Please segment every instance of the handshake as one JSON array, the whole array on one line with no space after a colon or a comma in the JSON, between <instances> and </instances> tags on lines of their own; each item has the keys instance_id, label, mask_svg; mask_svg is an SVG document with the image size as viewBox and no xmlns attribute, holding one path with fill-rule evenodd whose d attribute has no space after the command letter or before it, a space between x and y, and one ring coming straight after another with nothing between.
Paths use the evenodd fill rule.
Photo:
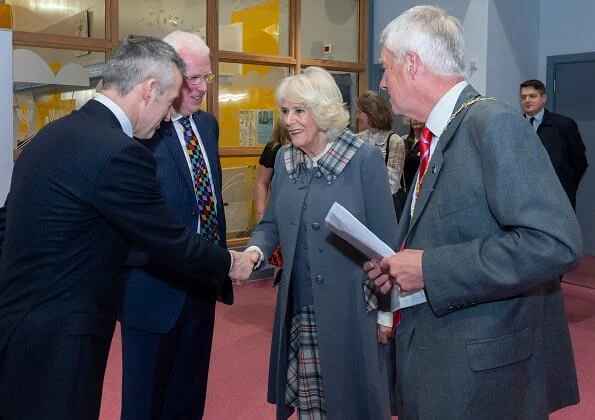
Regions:
<instances>
[{"instance_id":1,"label":"handshake","mask_svg":"<svg viewBox=\"0 0 595 420\"><path fill-rule=\"evenodd\" d=\"M255 266L260 262L261 257L259 252L253 250L240 252L229 250L230 253L233 259L232 265L229 272L229 276L234 284L240 284L248 279L253 271Z\"/></svg>"}]
</instances>

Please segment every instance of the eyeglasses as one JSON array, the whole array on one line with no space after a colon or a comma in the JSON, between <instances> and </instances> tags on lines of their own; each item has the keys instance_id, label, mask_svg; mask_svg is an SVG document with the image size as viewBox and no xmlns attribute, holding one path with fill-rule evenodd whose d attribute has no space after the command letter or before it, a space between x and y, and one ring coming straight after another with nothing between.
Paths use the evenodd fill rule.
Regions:
<instances>
[{"instance_id":1,"label":"eyeglasses","mask_svg":"<svg viewBox=\"0 0 595 420\"><path fill-rule=\"evenodd\" d=\"M191 76L186 77L188 84L195 86L200 84L203 79L205 83L210 84L214 82L215 76L214 74L210 73L209 74L205 74L203 75L199 74Z\"/></svg>"}]
</instances>

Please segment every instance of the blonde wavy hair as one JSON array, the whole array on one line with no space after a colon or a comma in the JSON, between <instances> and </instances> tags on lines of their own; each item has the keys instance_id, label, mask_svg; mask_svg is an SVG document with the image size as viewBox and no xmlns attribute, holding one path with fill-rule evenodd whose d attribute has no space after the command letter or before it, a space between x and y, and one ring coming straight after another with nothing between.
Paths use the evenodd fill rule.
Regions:
<instances>
[{"instance_id":1,"label":"blonde wavy hair","mask_svg":"<svg viewBox=\"0 0 595 420\"><path fill-rule=\"evenodd\" d=\"M325 133L326 142L335 141L340 133L348 126L350 118L343 101L341 93L332 75L324 69L317 67L309 67L299 74L284 78L279 84L276 91L276 103L280 107L289 102L303 107L313 119L319 129Z\"/></svg>"}]
</instances>

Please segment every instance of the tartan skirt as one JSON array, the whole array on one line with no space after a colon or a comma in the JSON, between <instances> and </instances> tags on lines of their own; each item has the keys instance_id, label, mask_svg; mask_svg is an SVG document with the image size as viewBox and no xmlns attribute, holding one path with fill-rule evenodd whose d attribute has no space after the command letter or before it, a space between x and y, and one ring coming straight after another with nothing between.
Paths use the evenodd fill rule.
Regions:
<instances>
[{"instance_id":1,"label":"tartan skirt","mask_svg":"<svg viewBox=\"0 0 595 420\"><path fill-rule=\"evenodd\" d=\"M325 401L320 364L319 351L314 306L310 305L300 309L293 317L291 321L289 343L287 381L285 397L285 404L298 409L298 419L321 420L326 417Z\"/></svg>"}]
</instances>

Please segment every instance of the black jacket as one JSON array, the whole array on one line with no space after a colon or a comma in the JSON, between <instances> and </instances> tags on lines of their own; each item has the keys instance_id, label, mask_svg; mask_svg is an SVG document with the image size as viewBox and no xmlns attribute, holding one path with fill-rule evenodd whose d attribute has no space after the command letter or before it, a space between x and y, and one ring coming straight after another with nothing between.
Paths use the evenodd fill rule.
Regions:
<instances>
[{"instance_id":1,"label":"black jacket","mask_svg":"<svg viewBox=\"0 0 595 420\"><path fill-rule=\"evenodd\" d=\"M162 195L156 179L155 160L147 148L124 134L118 121L111 111L93 99L77 111L44 127L23 151L15 164L10 191L8 195L4 246L0 264L0 418L86 419L98 417L104 372L121 297L121 271L131 243L137 244L164 263L189 276L199 272L206 272L225 281L231 260L228 251L211 245L194 232L177 222Z\"/></svg>"},{"instance_id":2,"label":"black jacket","mask_svg":"<svg viewBox=\"0 0 595 420\"><path fill-rule=\"evenodd\" d=\"M576 205L576 193L581 179L588 166L586 155L586 149L575 121L570 118L558 114L552 113L545 109L543 119L537 131L537 132L550 158L557 175L573 207Z\"/></svg>"}]
</instances>

